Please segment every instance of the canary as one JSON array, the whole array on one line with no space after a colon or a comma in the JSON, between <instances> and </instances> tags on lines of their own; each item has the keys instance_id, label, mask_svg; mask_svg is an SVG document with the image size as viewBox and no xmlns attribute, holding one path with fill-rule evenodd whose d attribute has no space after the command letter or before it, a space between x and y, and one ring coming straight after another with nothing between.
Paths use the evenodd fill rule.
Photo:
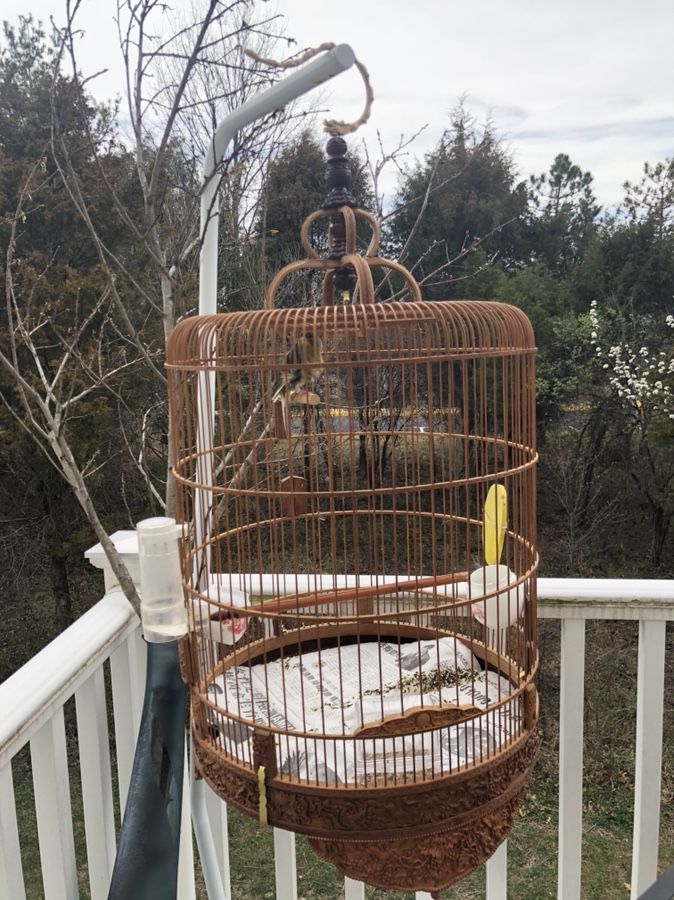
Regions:
<instances>
[{"instance_id":1,"label":"canary","mask_svg":"<svg viewBox=\"0 0 674 900\"><path fill-rule=\"evenodd\" d=\"M246 616L240 617L235 610L236 607L245 608L249 602L248 593L233 586L227 587L223 585L217 591L214 598L220 602L229 605L230 609L215 608L215 604L211 604L201 599L192 598L189 606L190 616L190 628L202 638L230 645L237 642L246 630L248 622Z\"/></svg>"},{"instance_id":2,"label":"canary","mask_svg":"<svg viewBox=\"0 0 674 900\"><path fill-rule=\"evenodd\" d=\"M317 335L304 335L298 339L295 345L291 348L286 357L286 362L296 367L290 372L283 375L283 383L276 388L272 400L283 399L283 395L298 394L305 390L311 381L320 376L320 367L323 361L323 344L321 338Z\"/></svg>"}]
</instances>

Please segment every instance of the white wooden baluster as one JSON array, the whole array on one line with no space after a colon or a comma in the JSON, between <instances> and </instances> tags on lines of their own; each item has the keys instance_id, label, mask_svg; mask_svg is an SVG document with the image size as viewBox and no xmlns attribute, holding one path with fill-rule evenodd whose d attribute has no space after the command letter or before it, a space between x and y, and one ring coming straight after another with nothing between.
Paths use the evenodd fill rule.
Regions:
<instances>
[{"instance_id":1,"label":"white wooden baluster","mask_svg":"<svg viewBox=\"0 0 674 900\"><path fill-rule=\"evenodd\" d=\"M74 842L73 833L63 708L60 708L34 736L30 741L37 824L45 900L70 900L78 896Z\"/></svg>"},{"instance_id":2,"label":"white wooden baluster","mask_svg":"<svg viewBox=\"0 0 674 900\"><path fill-rule=\"evenodd\" d=\"M507 900L507 841L503 841L486 863L486 900Z\"/></svg>"},{"instance_id":3,"label":"white wooden baluster","mask_svg":"<svg viewBox=\"0 0 674 900\"><path fill-rule=\"evenodd\" d=\"M89 881L92 900L106 900L114 862L116 848L110 759L103 669L99 668L92 675L75 693L78 737Z\"/></svg>"},{"instance_id":4,"label":"white wooden baluster","mask_svg":"<svg viewBox=\"0 0 674 900\"><path fill-rule=\"evenodd\" d=\"M278 828L274 828L274 849L276 892L276 900L297 900L297 884L296 861L295 834Z\"/></svg>"},{"instance_id":5,"label":"white wooden baluster","mask_svg":"<svg viewBox=\"0 0 674 900\"><path fill-rule=\"evenodd\" d=\"M129 666L128 642L124 642L110 657L116 756L120 810L123 817L133 761L137 729L135 725L132 692L132 678Z\"/></svg>"},{"instance_id":6,"label":"white wooden baluster","mask_svg":"<svg viewBox=\"0 0 674 900\"><path fill-rule=\"evenodd\" d=\"M177 878L177 894L178 900L195 900L196 892L194 873L194 860L190 797L190 773L187 746L185 746L184 757L182 804L181 811L179 859Z\"/></svg>"},{"instance_id":7,"label":"white wooden baluster","mask_svg":"<svg viewBox=\"0 0 674 900\"><path fill-rule=\"evenodd\" d=\"M212 831L218 863L226 900L231 900L231 885L228 828L227 805L208 787L206 793L206 808Z\"/></svg>"},{"instance_id":8,"label":"white wooden baluster","mask_svg":"<svg viewBox=\"0 0 674 900\"><path fill-rule=\"evenodd\" d=\"M111 654L110 661L113 698L113 708L120 808L123 817L133 761L142 706L145 675L145 646L139 630L132 634L125 643Z\"/></svg>"},{"instance_id":9,"label":"white wooden baluster","mask_svg":"<svg viewBox=\"0 0 674 900\"><path fill-rule=\"evenodd\" d=\"M357 881L350 878L346 877L344 883L345 886L344 891L344 900L365 900L365 887L363 882Z\"/></svg>"},{"instance_id":10,"label":"white wooden baluster","mask_svg":"<svg viewBox=\"0 0 674 900\"><path fill-rule=\"evenodd\" d=\"M143 705L147 662L147 647L142 635L140 626L129 638L127 642L127 648L131 678L131 696L134 730L134 747L139 728Z\"/></svg>"},{"instance_id":11,"label":"white wooden baluster","mask_svg":"<svg viewBox=\"0 0 674 900\"><path fill-rule=\"evenodd\" d=\"M558 881L558 900L580 900L581 869L583 773L583 733L585 621L581 619L563 619L561 624L559 769L560 775Z\"/></svg>"},{"instance_id":12,"label":"white wooden baluster","mask_svg":"<svg viewBox=\"0 0 674 900\"><path fill-rule=\"evenodd\" d=\"M11 764L11 762L0 768L0 897L15 900L25 900L25 890L22 869Z\"/></svg>"},{"instance_id":13,"label":"white wooden baluster","mask_svg":"<svg viewBox=\"0 0 674 900\"><path fill-rule=\"evenodd\" d=\"M637 699L635 795L631 893L631 900L635 900L656 880L658 860L662 749L665 652L666 622L641 620L639 624L639 641Z\"/></svg>"}]
</instances>

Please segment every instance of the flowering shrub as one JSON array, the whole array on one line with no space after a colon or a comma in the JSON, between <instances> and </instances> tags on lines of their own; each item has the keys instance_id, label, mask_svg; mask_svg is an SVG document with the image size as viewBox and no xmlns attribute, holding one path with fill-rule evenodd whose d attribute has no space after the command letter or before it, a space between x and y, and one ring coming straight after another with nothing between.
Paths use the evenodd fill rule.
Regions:
<instances>
[{"instance_id":1,"label":"flowering shrub","mask_svg":"<svg viewBox=\"0 0 674 900\"><path fill-rule=\"evenodd\" d=\"M663 350L656 352L643 345L637 351L625 342L609 346L605 349L600 342L603 325L598 312L596 299L590 303L589 317L591 326L590 341L595 353L595 358L604 370L609 370L609 384L618 397L630 405L642 416L654 414L662 415L674 420L674 393L672 386L674 371L674 357ZM665 317L665 325L674 331L674 316L670 314Z\"/></svg>"}]
</instances>

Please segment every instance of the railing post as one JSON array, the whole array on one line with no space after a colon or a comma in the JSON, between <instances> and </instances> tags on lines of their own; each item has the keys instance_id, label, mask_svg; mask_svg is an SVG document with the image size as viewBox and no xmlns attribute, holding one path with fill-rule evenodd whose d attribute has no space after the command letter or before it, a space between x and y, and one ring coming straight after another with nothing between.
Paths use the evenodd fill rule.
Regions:
<instances>
[{"instance_id":1,"label":"railing post","mask_svg":"<svg viewBox=\"0 0 674 900\"><path fill-rule=\"evenodd\" d=\"M189 770L190 763L186 740L184 755L184 762L181 819L180 826L180 842L177 878L177 894L178 900L193 900L196 896L196 890L194 870L194 859L190 796L191 784Z\"/></svg>"},{"instance_id":2,"label":"railing post","mask_svg":"<svg viewBox=\"0 0 674 900\"><path fill-rule=\"evenodd\" d=\"M76 692L76 710L82 792L91 900L105 900L114 863L116 842L115 833L110 759L103 668L99 667Z\"/></svg>"},{"instance_id":3,"label":"railing post","mask_svg":"<svg viewBox=\"0 0 674 900\"><path fill-rule=\"evenodd\" d=\"M344 886L344 900L365 900L365 887L363 882L354 880L348 877L345 877Z\"/></svg>"},{"instance_id":4,"label":"railing post","mask_svg":"<svg viewBox=\"0 0 674 900\"><path fill-rule=\"evenodd\" d=\"M297 884L296 861L295 833L274 827L274 855L276 890L276 900L297 900Z\"/></svg>"},{"instance_id":5,"label":"railing post","mask_svg":"<svg viewBox=\"0 0 674 900\"><path fill-rule=\"evenodd\" d=\"M135 586L139 588L140 578L138 556L138 544L135 530L120 530L109 536L131 576ZM100 543L87 550L84 555L92 566L102 570L104 577L105 592L112 591L119 583Z\"/></svg>"},{"instance_id":6,"label":"railing post","mask_svg":"<svg viewBox=\"0 0 674 900\"><path fill-rule=\"evenodd\" d=\"M120 809L123 816L125 806L141 712L145 671L145 648L139 629L110 655L118 789ZM110 537L130 574L136 587L140 588L140 574L138 556L138 541L136 532L132 530L121 530L113 533ZM106 593L118 588L117 579L100 543L86 551L85 556L92 566L103 571Z\"/></svg>"},{"instance_id":7,"label":"railing post","mask_svg":"<svg viewBox=\"0 0 674 900\"><path fill-rule=\"evenodd\" d=\"M231 890L228 819L227 806L209 786L205 790L207 812L211 825L220 875L226 900L231 900Z\"/></svg>"},{"instance_id":8,"label":"railing post","mask_svg":"<svg viewBox=\"0 0 674 900\"><path fill-rule=\"evenodd\" d=\"M486 900L507 900L507 840L504 840L488 860L486 864Z\"/></svg>"}]
</instances>

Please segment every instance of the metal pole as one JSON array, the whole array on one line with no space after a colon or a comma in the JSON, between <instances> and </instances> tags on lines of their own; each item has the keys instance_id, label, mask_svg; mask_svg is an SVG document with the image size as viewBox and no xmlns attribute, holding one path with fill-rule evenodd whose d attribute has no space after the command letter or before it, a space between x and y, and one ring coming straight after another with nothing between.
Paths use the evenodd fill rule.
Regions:
<instances>
[{"instance_id":1,"label":"metal pole","mask_svg":"<svg viewBox=\"0 0 674 900\"><path fill-rule=\"evenodd\" d=\"M316 58L269 89L257 95L230 113L218 126L206 155L203 168L204 186L201 198L201 224L202 244L200 256L199 295L199 314L216 313L217 277L217 253L218 221L217 178L213 177L217 167L235 133L244 127L284 106L349 68L355 62L355 55L351 47L341 43L328 52Z\"/></svg>"},{"instance_id":2,"label":"metal pole","mask_svg":"<svg viewBox=\"0 0 674 900\"><path fill-rule=\"evenodd\" d=\"M176 640L163 643L148 643L147 670L144 704L127 800L108 897L112 900L128 900L132 897L142 900L169 900L176 897L176 879L180 833L186 698L186 687L181 678Z\"/></svg>"},{"instance_id":3,"label":"metal pole","mask_svg":"<svg viewBox=\"0 0 674 900\"><path fill-rule=\"evenodd\" d=\"M349 68L356 61L352 47L342 43L316 58L272 87L249 100L233 111L218 125L206 155L203 168L204 185L202 191L200 207L200 225L202 238L199 275L199 314L204 315L217 313L218 216L219 216L217 167L234 135L242 128L282 107ZM212 436L215 401L214 393L215 375L211 370L200 374L198 378L197 479L206 488L198 492L195 499L195 544L204 546L212 496ZM204 549L205 559L195 559L196 570L206 574L210 571L210 544ZM213 348L206 346L201 349L202 358L207 359Z\"/></svg>"},{"instance_id":4,"label":"metal pole","mask_svg":"<svg viewBox=\"0 0 674 900\"><path fill-rule=\"evenodd\" d=\"M203 170L204 183L200 205L201 244L199 278L199 315L215 314L217 310L218 219L219 215L217 167L237 131L280 108L351 67L355 60L355 54L349 45L342 44L319 56L269 89L254 97L232 112L218 126L205 158ZM206 546L204 559L194 561L208 579L210 545L204 545L212 501L212 441L215 400L215 372L200 373L198 383L197 480L207 488L197 492L195 506L195 545ZM203 791L197 790L192 799L193 823L209 897L213 900L222 896L219 873L209 824L205 813ZM208 358L213 348L202 347L203 358Z\"/></svg>"}]
</instances>

